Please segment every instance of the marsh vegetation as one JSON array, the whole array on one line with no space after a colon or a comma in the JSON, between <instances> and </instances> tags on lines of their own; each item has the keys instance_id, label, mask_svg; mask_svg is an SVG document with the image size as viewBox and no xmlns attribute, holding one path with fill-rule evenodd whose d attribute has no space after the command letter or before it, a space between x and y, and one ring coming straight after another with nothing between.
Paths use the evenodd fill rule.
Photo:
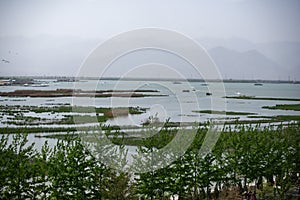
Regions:
<instances>
[{"instance_id":1,"label":"marsh vegetation","mask_svg":"<svg viewBox=\"0 0 300 200\"><path fill-rule=\"evenodd\" d=\"M49 148L48 143L44 144L41 151L35 150L33 145L26 138L26 134L18 134L13 136L13 141L8 145L8 135L2 135L0 145L1 184L0 197L4 199L44 198L51 199L67 198L72 199L167 199L178 195L180 199L240 199L243 192L247 190L256 191L258 199L293 199L291 190L299 185L300 143L299 138L300 126L299 122L294 124L262 127L258 125L254 126L247 125L225 126L215 147L204 156L198 154L209 126L198 127L197 132L193 141L185 153L163 168L142 173L134 173L128 168L121 172L99 161L82 143L78 135L66 134L60 138L54 148ZM112 142L122 148L129 144L138 146L137 155L141 152L150 152L148 159L152 160L150 154L162 148L173 139L178 131L164 128L150 137L144 139L136 140L129 138L109 137ZM126 163L126 153L113 155L110 151L102 151L102 155L107 154L116 158L116 162ZM139 165L133 165L133 167L143 167L143 160L137 158ZM105 134L112 135L108 129ZM184 132L189 135L189 129Z\"/></svg>"}]
</instances>

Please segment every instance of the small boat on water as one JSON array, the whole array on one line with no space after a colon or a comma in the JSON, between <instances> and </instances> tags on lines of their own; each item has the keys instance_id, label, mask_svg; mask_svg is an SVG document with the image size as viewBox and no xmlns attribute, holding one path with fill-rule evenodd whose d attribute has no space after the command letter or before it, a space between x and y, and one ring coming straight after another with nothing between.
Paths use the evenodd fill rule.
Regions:
<instances>
[{"instance_id":1,"label":"small boat on water","mask_svg":"<svg viewBox=\"0 0 300 200\"><path fill-rule=\"evenodd\" d=\"M179 81L174 81L173 84L183 84Z\"/></svg>"},{"instance_id":2,"label":"small boat on water","mask_svg":"<svg viewBox=\"0 0 300 200\"><path fill-rule=\"evenodd\" d=\"M255 83L254 86L263 86L263 84L261 83Z\"/></svg>"},{"instance_id":3,"label":"small boat on water","mask_svg":"<svg viewBox=\"0 0 300 200\"><path fill-rule=\"evenodd\" d=\"M190 90L182 90L182 92L190 92Z\"/></svg>"}]
</instances>

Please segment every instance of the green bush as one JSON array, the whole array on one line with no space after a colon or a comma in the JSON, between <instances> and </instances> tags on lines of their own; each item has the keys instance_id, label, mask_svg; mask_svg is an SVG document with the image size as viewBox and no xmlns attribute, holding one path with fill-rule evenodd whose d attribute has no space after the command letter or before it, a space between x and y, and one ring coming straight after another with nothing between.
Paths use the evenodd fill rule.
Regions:
<instances>
[{"instance_id":1,"label":"green bush","mask_svg":"<svg viewBox=\"0 0 300 200\"><path fill-rule=\"evenodd\" d=\"M238 125L224 128L214 149L201 157L198 153L208 128L199 128L192 144L186 152L166 167L156 170L154 166L146 166L153 159L152 154L168 140L173 138L176 133L162 128L163 133L156 134L141 143L145 146L139 146L139 152L148 152L149 157L137 161L136 167L148 167L148 172L136 174L131 174L127 171L123 172L118 172L103 164L93 156L76 135L70 135L58 141L54 148L50 148L46 142L40 151L36 151L33 144L28 143L27 134L15 134L9 143L9 134L3 134L0 141L0 199L133 199L137 198L150 199L169 199L176 194L182 199L236 199L252 182L256 183L257 194L261 197L272 199L285 199L290 188L299 185L300 153L300 123L294 124L262 127L258 125L254 126ZM128 153L123 150L122 156L110 150L108 155L100 155L104 158L108 156L113 157L116 162L123 166L124 162L124 157ZM174 156L161 154L161 156ZM190 133L186 129L186 134ZM262 180L267 180L266 184Z\"/></svg>"}]
</instances>

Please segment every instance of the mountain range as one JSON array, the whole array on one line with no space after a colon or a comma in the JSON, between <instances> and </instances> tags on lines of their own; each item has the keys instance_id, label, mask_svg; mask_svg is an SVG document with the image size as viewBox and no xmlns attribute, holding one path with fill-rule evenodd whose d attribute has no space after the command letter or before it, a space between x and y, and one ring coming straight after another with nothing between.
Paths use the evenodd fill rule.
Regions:
<instances>
[{"instance_id":1,"label":"mountain range","mask_svg":"<svg viewBox=\"0 0 300 200\"><path fill-rule=\"evenodd\" d=\"M299 80L300 76L300 42L282 42L254 43L244 39L238 38L221 39L207 38L203 38L198 40L208 51L208 52L219 68L224 78L231 78L235 79L239 78L246 79L261 79L284 80Z\"/></svg>"},{"instance_id":2,"label":"mountain range","mask_svg":"<svg viewBox=\"0 0 300 200\"><path fill-rule=\"evenodd\" d=\"M277 42L259 43L252 42L241 38L229 38L225 39L211 38L201 38L197 40L206 50L218 67L224 79L258 79L281 80L300 80L300 42L282 41ZM103 41L102 39L89 39L74 37L58 37L44 35L42 36L28 38L22 37L0 37L0 59L10 62L0 62L0 76L9 75L59 75L74 76L82 63L89 53Z\"/></svg>"}]
</instances>

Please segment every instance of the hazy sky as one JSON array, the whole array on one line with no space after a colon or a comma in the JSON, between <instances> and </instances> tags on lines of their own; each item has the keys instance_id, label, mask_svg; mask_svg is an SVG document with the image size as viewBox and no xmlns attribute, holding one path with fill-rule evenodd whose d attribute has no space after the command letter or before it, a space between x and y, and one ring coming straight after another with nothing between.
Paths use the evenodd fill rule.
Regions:
<instances>
[{"instance_id":1,"label":"hazy sky","mask_svg":"<svg viewBox=\"0 0 300 200\"><path fill-rule=\"evenodd\" d=\"M256 42L275 41L279 40L300 41L300 0L294 0L191 0L187 1L177 0L153 0L149 1L143 0L109 0L105 1L101 0L0 0L0 36L35 36L43 34L61 36L78 36L86 38L107 38L121 32L142 27L158 27L172 29L194 37L208 36L211 37L240 37Z\"/></svg>"},{"instance_id":2,"label":"hazy sky","mask_svg":"<svg viewBox=\"0 0 300 200\"><path fill-rule=\"evenodd\" d=\"M155 27L177 31L182 33L199 41L203 38L214 38L216 46L224 46L217 41L234 38L234 46L241 46L245 49L251 50L252 44L283 41L300 42L300 0L191 0L185 1L179 0L70 0L0 0L0 60L0 75L75 75L81 64L90 52L102 41L120 33L134 29L148 27ZM293 65L283 64L283 67L294 67L294 71L286 72L285 77L295 73L295 67L300 66L299 55L298 51L293 51ZM290 50L274 57L284 60L290 60ZM279 71L272 77L264 76L269 79L281 76ZM271 55L278 55L271 52L265 51ZM234 77L239 77L238 71ZM299 79L298 75L294 76Z\"/></svg>"}]
</instances>

